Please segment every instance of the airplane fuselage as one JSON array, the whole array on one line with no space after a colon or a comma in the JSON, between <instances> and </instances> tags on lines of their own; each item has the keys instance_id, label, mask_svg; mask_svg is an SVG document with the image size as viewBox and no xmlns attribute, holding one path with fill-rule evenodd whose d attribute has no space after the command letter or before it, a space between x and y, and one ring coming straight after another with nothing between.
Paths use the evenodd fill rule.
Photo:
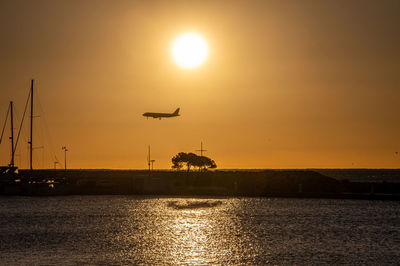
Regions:
<instances>
[{"instance_id":1,"label":"airplane fuselage","mask_svg":"<svg viewBox=\"0 0 400 266\"><path fill-rule=\"evenodd\" d=\"M173 117L180 116L179 113L179 107L175 112L171 113L161 113L149 112L143 113L143 117L144 116L148 118L149 117L162 119L160 118L168 118Z\"/></svg>"}]
</instances>

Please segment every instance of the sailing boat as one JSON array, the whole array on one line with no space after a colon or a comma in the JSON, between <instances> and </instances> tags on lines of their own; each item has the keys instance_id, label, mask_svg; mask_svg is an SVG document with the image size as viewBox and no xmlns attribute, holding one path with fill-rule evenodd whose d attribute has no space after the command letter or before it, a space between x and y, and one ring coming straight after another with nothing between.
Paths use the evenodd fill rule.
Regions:
<instances>
[{"instance_id":1,"label":"sailing boat","mask_svg":"<svg viewBox=\"0 0 400 266\"><path fill-rule=\"evenodd\" d=\"M0 193L7 194L18 194L25 193L31 189L32 187L30 180L32 179L32 164L33 134L33 89L34 81L32 78L30 92L25 107L24 112L16 140L14 137L14 105L12 101L10 102L5 122L3 128L0 140L0 144L3 138L8 118L10 115L11 136L10 134L11 148L11 158L10 163L6 166L0 166ZM15 153L18 143L29 100L30 100L30 138L28 142L29 146L30 160L30 173L28 176L24 176L18 173L18 167L14 164Z\"/></svg>"},{"instance_id":2,"label":"sailing boat","mask_svg":"<svg viewBox=\"0 0 400 266\"><path fill-rule=\"evenodd\" d=\"M11 145L11 158L9 166L1 166L2 172L9 172L16 173L18 168L14 164L15 153L18 143L22 127L26 112L29 99L30 101L30 139L28 142L29 146L30 158L30 170L33 170L32 166L33 134L33 91L34 81L32 78L30 92L28 96L28 100L25 106L24 113L22 118L21 123L15 143L14 142L14 131L13 102L11 101L8 109L6 119L3 127L2 134L0 139L0 143L2 141L6 124L7 124L8 116L10 113L11 136L10 135Z\"/></svg>"},{"instance_id":3,"label":"sailing boat","mask_svg":"<svg viewBox=\"0 0 400 266\"><path fill-rule=\"evenodd\" d=\"M31 82L31 86L19 129L16 140L14 137L13 102L10 102L6 118L1 135L0 142L1 144L9 115L10 115L11 133L10 139L11 141L11 159L8 166L0 166L0 194L7 194L48 195L56 195L65 194L67 190L66 181L63 175L60 176L54 172L45 173L42 171L33 171L33 134L34 92L33 88L34 86L34 81L32 78ZM23 124L27 110L28 104L30 101L30 137L28 142L29 148L29 167L28 171L22 171L18 174L18 168L14 164L15 153Z\"/></svg>"}]
</instances>

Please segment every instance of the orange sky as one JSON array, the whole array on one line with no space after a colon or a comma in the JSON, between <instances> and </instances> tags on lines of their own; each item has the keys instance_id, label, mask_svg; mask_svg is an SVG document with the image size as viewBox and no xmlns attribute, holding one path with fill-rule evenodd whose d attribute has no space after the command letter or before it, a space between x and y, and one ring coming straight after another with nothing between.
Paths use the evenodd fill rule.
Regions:
<instances>
[{"instance_id":1,"label":"orange sky","mask_svg":"<svg viewBox=\"0 0 400 266\"><path fill-rule=\"evenodd\" d=\"M0 122L2 126L10 99L14 101L19 121L26 100L31 78L35 78L38 99L37 110L36 147L45 146L35 150L34 168L53 168L54 154L63 161L62 145L68 146L68 166L72 168L107 168L142 169L146 167L147 144L151 144L155 168L170 168L172 156L181 151L194 152L203 140L209 157L215 160L219 168L398 168L400 164L400 134L399 102L400 98L400 1L140 1L10 1L0 1ZM182 69L172 61L171 46L174 39L186 31L195 31L207 39L211 54L205 64L193 70ZM171 112L181 107L181 117L162 120L144 118L140 115L145 112ZM21 168L27 168L27 133L24 129L16 161ZM9 146L7 141L0 145L0 165L8 164ZM46 127L52 139L47 138Z\"/></svg>"}]
</instances>

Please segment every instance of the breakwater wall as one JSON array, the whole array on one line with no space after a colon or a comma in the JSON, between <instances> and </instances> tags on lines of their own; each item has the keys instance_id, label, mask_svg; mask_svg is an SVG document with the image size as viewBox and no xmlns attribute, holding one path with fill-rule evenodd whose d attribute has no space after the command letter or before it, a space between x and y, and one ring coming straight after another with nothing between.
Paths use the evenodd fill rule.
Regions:
<instances>
[{"instance_id":1,"label":"breakwater wall","mask_svg":"<svg viewBox=\"0 0 400 266\"><path fill-rule=\"evenodd\" d=\"M306 197L329 198L356 198L379 199L400 199L400 183L374 182L351 182L347 180L338 180L310 170L275 170L253 171L207 171L203 172L195 171L188 172L184 171L105 170L36 170L32 172L20 169L19 176L21 180L19 184L5 184L1 189L1 194L50 195L135 194L186 196L254 196L277 197Z\"/></svg>"}]
</instances>

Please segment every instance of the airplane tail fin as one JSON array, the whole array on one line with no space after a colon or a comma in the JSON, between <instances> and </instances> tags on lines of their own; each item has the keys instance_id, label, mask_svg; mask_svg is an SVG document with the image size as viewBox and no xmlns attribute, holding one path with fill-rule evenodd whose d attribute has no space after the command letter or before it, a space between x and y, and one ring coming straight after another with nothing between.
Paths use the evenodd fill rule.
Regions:
<instances>
[{"instance_id":1,"label":"airplane tail fin","mask_svg":"<svg viewBox=\"0 0 400 266\"><path fill-rule=\"evenodd\" d=\"M173 113L173 115L179 115L180 108L177 108Z\"/></svg>"}]
</instances>

